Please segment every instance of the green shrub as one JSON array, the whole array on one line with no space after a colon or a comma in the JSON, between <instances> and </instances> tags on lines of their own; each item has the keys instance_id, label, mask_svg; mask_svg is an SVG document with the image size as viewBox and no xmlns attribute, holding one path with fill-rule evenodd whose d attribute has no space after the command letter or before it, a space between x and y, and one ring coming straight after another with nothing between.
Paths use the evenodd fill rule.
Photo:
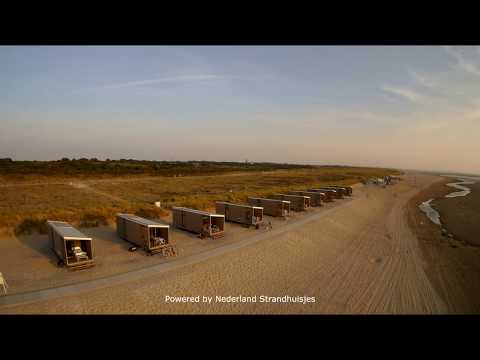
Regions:
<instances>
[{"instance_id":1,"label":"green shrub","mask_svg":"<svg viewBox=\"0 0 480 360\"><path fill-rule=\"evenodd\" d=\"M27 218L15 227L14 232L17 235L29 235L33 233L33 232L37 232L41 234L46 234L48 231L47 222L46 224L46 219L32 218Z\"/></svg>"}]
</instances>

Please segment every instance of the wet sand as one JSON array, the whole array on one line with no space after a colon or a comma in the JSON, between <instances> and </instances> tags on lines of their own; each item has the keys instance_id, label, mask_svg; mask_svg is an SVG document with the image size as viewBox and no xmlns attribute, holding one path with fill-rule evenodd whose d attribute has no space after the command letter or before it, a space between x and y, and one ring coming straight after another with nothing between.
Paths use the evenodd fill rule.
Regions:
<instances>
[{"instance_id":1,"label":"wet sand","mask_svg":"<svg viewBox=\"0 0 480 360\"><path fill-rule=\"evenodd\" d=\"M324 217L320 212L298 226L286 226L257 242L165 272L150 274L136 280L57 298L45 299L26 304L0 306L0 313L114 313L143 314L160 313L191 314L208 313L238 314L251 313L294 313L405 314L427 314L471 311L473 300L466 304L454 301L465 297L461 287L449 288L444 297L429 272L437 261L424 254L417 238L407 222L407 204L413 196L440 179L436 176L424 175L407 175L404 180L386 188L362 186L355 190L353 199L333 208ZM165 296L218 296L300 296L315 297L315 302L303 304L295 303L168 303ZM450 277L454 285L458 280L454 277ZM449 290L458 291L450 295Z\"/></svg>"},{"instance_id":2,"label":"wet sand","mask_svg":"<svg viewBox=\"0 0 480 360\"><path fill-rule=\"evenodd\" d=\"M442 197L434 200L433 203L434 208L439 212L443 226L458 239L467 242L472 245L480 246L480 183L474 183L476 184L462 185L471 189L471 193L466 196L450 198L446 198ZM450 190L455 191L454 189L449 188Z\"/></svg>"},{"instance_id":3,"label":"wet sand","mask_svg":"<svg viewBox=\"0 0 480 360\"><path fill-rule=\"evenodd\" d=\"M453 180L443 178L428 188L423 190L411 199L408 204L408 215L409 223L417 236L424 260L426 273L435 288L447 305L449 313L480 313L480 248L476 246L471 246L467 243L467 239L478 239L478 220L475 224L475 208L478 204L480 190L477 183L474 191L466 197L452 198L442 198L455 190L445 185ZM441 227L431 222L423 212L417 207L419 203L434 198L433 205L440 213L442 224L455 235L453 239L441 235ZM475 193L477 198L467 199ZM457 214L464 214L465 218Z\"/></svg>"}]
</instances>

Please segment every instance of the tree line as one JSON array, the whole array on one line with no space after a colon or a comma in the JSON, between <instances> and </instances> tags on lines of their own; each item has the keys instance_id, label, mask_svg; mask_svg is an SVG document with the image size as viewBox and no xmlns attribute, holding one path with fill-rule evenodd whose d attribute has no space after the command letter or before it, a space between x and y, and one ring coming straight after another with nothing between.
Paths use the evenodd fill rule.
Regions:
<instances>
[{"instance_id":1,"label":"tree line","mask_svg":"<svg viewBox=\"0 0 480 360\"><path fill-rule=\"evenodd\" d=\"M262 162L230 162L198 161L194 160L186 161L158 161L127 159L112 160L110 159L100 160L96 158L89 158L70 159L65 157L59 160L49 161L15 161L10 158L0 158L0 175L24 175L35 174L49 176L106 175L118 176L125 175L142 175L181 176L210 174L237 171L267 171L285 169L296 169L313 168L313 165L285 164Z\"/></svg>"}]
</instances>

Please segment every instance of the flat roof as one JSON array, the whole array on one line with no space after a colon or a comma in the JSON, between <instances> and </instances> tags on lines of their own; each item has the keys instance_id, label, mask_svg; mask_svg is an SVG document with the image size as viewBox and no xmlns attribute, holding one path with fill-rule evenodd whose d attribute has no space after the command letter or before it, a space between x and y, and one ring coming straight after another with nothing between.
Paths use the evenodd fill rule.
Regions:
<instances>
[{"instance_id":1,"label":"flat roof","mask_svg":"<svg viewBox=\"0 0 480 360\"><path fill-rule=\"evenodd\" d=\"M277 195L286 196L293 197L291 196L298 197L309 198L309 196L300 195L292 194L282 194L278 193L280 194L274 194Z\"/></svg>"},{"instance_id":2,"label":"flat roof","mask_svg":"<svg viewBox=\"0 0 480 360\"><path fill-rule=\"evenodd\" d=\"M47 221L48 224L52 226L59 235L66 239L73 239L92 240L92 238L87 236L69 224L65 222L59 221Z\"/></svg>"},{"instance_id":3,"label":"flat roof","mask_svg":"<svg viewBox=\"0 0 480 360\"><path fill-rule=\"evenodd\" d=\"M185 211L202 215L217 217L224 217L224 215L211 213L204 211L194 209L182 207L172 207L172 210L178 210Z\"/></svg>"},{"instance_id":4,"label":"flat roof","mask_svg":"<svg viewBox=\"0 0 480 360\"><path fill-rule=\"evenodd\" d=\"M291 203L290 201L277 199L263 198L259 198L249 197L249 199L258 200L263 200L261 201L265 200L269 201L280 202Z\"/></svg>"},{"instance_id":5,"label":"flat roof","mask_svg":"<svg viewBox=\"0 0 480 360\"><path fill-rule=\"evenodd\" d=\"M218 203L230 205L241 207L245 207L257 209L263 209L263 207L260 207L247 204L243 204L233 203L226 201L216 201L216 203Z\"/></svg>"},{"instance_id":6,"label":"flat roof","mask_svg":"<svg viewBox=\"0 0 480 360\"><path fill-rule=\"evenodd\" d=\"M320 192L310 191L291 191L289 192L295 193L299 193L303 194L303 193L307 194L316 195L320 194ZM292 195L291 193L290 195Z\"/></svg>"},{"instance_id":7,"label":"flat roof","mask_svg":"<svg viewBox=\"0 0 480 360\"><path fill-rule=\"evenodd\" d=\"M133 214L128 214L118 213L117 216L137 223L149 227L163 227L168 229L169 225L162 224L156 221L147 219L137 216Z\"/></svg>"}]
</instances>

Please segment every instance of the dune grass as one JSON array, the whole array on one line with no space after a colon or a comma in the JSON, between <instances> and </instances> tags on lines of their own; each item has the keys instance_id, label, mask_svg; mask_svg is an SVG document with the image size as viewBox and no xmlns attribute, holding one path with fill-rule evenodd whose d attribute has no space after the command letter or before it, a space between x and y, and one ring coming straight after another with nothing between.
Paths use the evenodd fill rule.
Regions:
<instances>
[{"instance_id":1,"label":"dune grass","mask_svg":"<svg viewBox=\"0 0 480 360\"><path fill-rule=\"evenodd\" d=\"M174 206L183 206L203 210L214 210L216 200L225 200L235 202L245 202L248 196L268 196L273 193L331 184L346 185L356 183L371 177L378 177L399 172L389 169L349 167L319 167L319 168L224 174L220 175L173 177L118 177L84 180L89 185L85 188L72 186L71 180L49 178L48 182L33 185L13 182L4 182L0 188L0 228L4 231L18 234L27 234L34 231L45 232L45 220L67 221L79 226L96 226L112 223L117 212L135 213L140 216L153 219L168 216L168 209ZM161 201L162 208L154 207L154 201Z\"/></svg>"},{"instance_id":2,"label":"dune grass","mask_svg":"<svg viewBox=\"0 0 480 360\"><path fill-rule=\"evenodd\" d=\"M262 172L224 176L183 177L174 179L170 178L161 178L140 180L119 184L114 181L97 183L93 186L99 190L110 193L124 199L149 203L156 201L161 201L162 207L167 208L174 206L181 206L190 207L202 210L211 210L215 208L214 200L225 200L235 202L245 202L248 196L268 196L275 193L293 190L301 190L306 188L330 184L347 185L359 182L371 177L378 177L394 173L399 173L388 169L366 168L342 168L334 167L326 168Z\"/></svg>"},{"instance_id":3,"label":"dune grass","mask_svg":"<svg viewBox=\"0 0 480 360\"><path fill-rule=\"evenodd\" d=\"M166 214L165 210L156 208L152 204L124 201L118 201L92 193L88 190L78 189L66 184L62 185L52 184L43 184L41 185L31 185L6 187L0 188L0 226L2 232L13 233L20 235L35 232L46 233L46 220L55 220L71 222L79 226L87 227L105 225L112 221L117 212L129 212L141 214L150 214L150 216L158 217Z\"/></svg>"}]
</instances>

